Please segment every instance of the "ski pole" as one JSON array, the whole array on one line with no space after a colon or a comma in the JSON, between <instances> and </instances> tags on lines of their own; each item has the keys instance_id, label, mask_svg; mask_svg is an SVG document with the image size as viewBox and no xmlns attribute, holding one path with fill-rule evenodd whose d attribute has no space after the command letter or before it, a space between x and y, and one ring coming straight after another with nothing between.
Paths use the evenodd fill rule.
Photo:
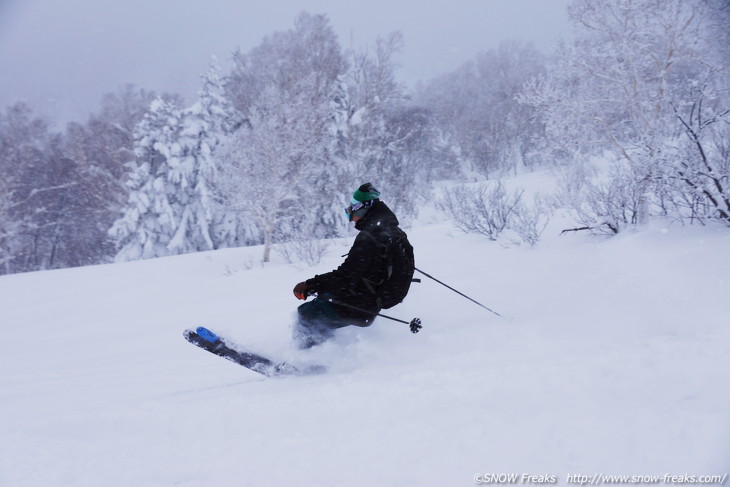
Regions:
<instances>
[{"instance_id":1,"label":"ski pole","mask_svg":"<svg viewBox=\"0 0 730 487\"><path fill-rule=\"evenodd\" d=\"M420 318L415 318L409 322L383 314L377 313L377 316L401 323L408 324L412 333L417 333L422 327ZM331 298L325 298L325 300L333 304L345 307L347 308L365 313L372 313L372 311L366 310L346 303L340 302Z\"/></svg>"},{"instance_id":2,"label":"ski pole","mask_svg":"<svg viewBox=\"0 0 730 487\"><path fill-rule=\"evenodd\" d=\"M425 272L417 268L415 268L416 271L444 286L454 292L471 301L485 309L490 312L504 319L507 319L497 312L482 304L470 297L448 285Z\"/></svg>"}]
</instances>

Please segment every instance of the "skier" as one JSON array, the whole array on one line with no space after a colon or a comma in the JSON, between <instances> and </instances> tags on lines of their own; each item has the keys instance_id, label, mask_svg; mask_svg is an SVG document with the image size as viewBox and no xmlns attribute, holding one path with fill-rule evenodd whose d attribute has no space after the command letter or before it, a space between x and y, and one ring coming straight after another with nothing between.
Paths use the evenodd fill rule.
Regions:
<instances>
[{"instance_id":1,"label":"skier","mask_svg":"<svg viewBox=\"0 0 730 487\"><path fill-rule=\"evenodd\" d=\"M360 186L353 194L349 206L344 209L359 232L345 260L337 269L296 284L293 291L296 298L303 300L316 292L317 298L298 307L298 319L295 326L294 338L299 348L308 348L321 343L333 336L335 329L350 325L368 327L380 311L376 287L386 279L387 273L384 251L389 238L400 231L397 216L379 199L380 194L370 182Z\"/></svg>"}]
</instances>

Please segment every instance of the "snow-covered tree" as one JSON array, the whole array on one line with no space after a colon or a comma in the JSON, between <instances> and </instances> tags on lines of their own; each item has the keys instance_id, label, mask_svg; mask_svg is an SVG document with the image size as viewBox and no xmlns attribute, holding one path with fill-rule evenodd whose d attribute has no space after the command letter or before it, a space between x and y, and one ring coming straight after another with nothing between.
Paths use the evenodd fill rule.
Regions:
<instances>
[{"instance_id":1,"label":"snow-covered tree","mask_svg":"<svg viewBox=\"0 0 730 487\"><path fill-rule=\"evenodd\" d=\"M570 16L577 28L573 44L563 44L555 55L547 76L539 78L530 88L523 99L541 108L548 124L548 137L557 141L556 147L564 146L570 154L575 150L611 147L639 166L661 143L670 113L670 102L682 85L682 79L698 54L696 50L700 29L696 17L697 2L646 0L622 0L614 2L595 2L577 0L569 8Z\"/></svg>"},{"instance_id":2,"label":"snow-covered tree","mask_svg":"<svg viewBox=\"0 0 730 487\"><path fill-rule=\"evenodd\" d=\"M177 142L181 128L180 110L159 98L151 104L148 112L135 130L135 166L130 175L127 184L130 191L128 203L122 218L116 221L110 230L111 235L115 238L119 250L116 257L117 262L170 255L169 244L180 228L181 212L185 207L178 205L178 188L189 185L190 165L181 166L180 147Z\"/></svg>"},{"instance_id":3,"label":"snow-covered tree","mask_svg":"<svg viewBox=\"0 0 730 487\"><path fill-rule=\"evenodd\" d=\"M114 242L107 231L119 217L129 197L128 189L125 183L134 157L134 128L142 119L156 95L128 84L116 91L103 95L99 111L91 115L85 124L73 123L68 125L64 135L63 149L64 155L75 162L81 172L81 185L77 190L77 200L85 206L84 215L72 218L68 215L69 226L74 229L68 232L67 238L73 241L73 252L69 252L74 260L88 264L112 261L116 251Z\"/></svg>"},{"instance_id":4,"label":"snow-covered tree","mask_svg":"<svg viewBox=\"0 0 730 487\"><path fill-rule=\"evenodd\" d=\"M184 158L188 158L195 172L195 180L189 188L188 209L192 219L188 221L187 238L180 234L181 238L203 239L192 243L198 249L226 247L235 244L235 230L228 225L231 218L216 198L213 184L217 177L218 167L216 152L223 140L241 124L241 118L225 95L224 83L215 59L213 59L209 69L202 77L203 81L198 100L194 105L183 111L183 124L178 142ZM190 224L199 228L195 232Z\"/></svg>"},{"instance_id":5,"label":"snow-covered tree","mask_svg":"<svg viewBox=\"0 0 730 487\"><path fill-rule=\"evenodd\" d=\"M107 231L117 218L128 195L124 182L129 169L127 165L134 157L133 127L140 121L153 96L128 84L117 92L104 95L99 113L92 114L86 123L69 123L64 132L51 133L46 122L35 116L21 103L0 114L0 172L3 176L0 185L1 240L7 243L1 244L5 272L18 272L94 264L111 260L115 254L114 244Z\"/></svg>"},{"instance_id":6,"label":"snow-covered tree","mask_svg":"<svg viewBox=\"0 0 730 487\"><path fill-rule=\"evenodd\" d=\"M434 160L433 151L436 132L428 111L408 104L404 86L396 81L396 56L403 46L403 38L400 32L395 32L384 38L378 38L373 53L366 50L350 50L349 55L351 66L347 74L347 93L339 113L344 113L340 126L336 160L341 162L348 186L357 185L369 181L376 185L388 202L400 217L405 219L416 214L419 201L428 191L430 167Z\"/></svg>"},{"instance_id":7,"label":"snow-covered tree","mask_svg":"<svg viewBox=\"0 0 730 487\"><path fill-rule=\"evenodd\" d=\"M135 130L135 165L127 183L130 193L124 216L115 222L110 232L115 237L119 250L116 260L128 260L154 257L212 249L229 243L230 239L224 230L225 217L221 212L212 185L217 173L215 151L225 137L240 123L239 118L225 96L218 66L213 61L209 70L203 77L198 102L183 110L159 98L152 103L148 112Z\"/></svg>"},{"instance_id":8,"label":"snow-covered tree","mask_svg":"<svg viewBox=\"0 0 730 487\"><path fill-rule=\"evenodd\" d=\"M0 190L0 267L2 274L24 269L21 259L23 254L27 253L23 237L33 224L32 198L35 194L33 186L29 178L34 166L38 166L44 159L44 146L48 137L46 124L41 120L32 118L31 110L25 104L16 104L6 109L0 116Z\"/></svg>"},{"instance_id":9,"label":"snow-covered tree","mask_svg":"<svg viewBox=\"0 0 730 487\"><path fill-rule=\"evenodd\" d=\"M656 184L666 185L684 163L675 150L677 135L682 129L672 107L692 105L696 97L696 86L705 84L718 65L703 44L713 12L711 0L620 0L609 2L593 2L589 0L575 0L568 9L576 29L574 40L561 46L550 65L546 76L538 78L528 86L521 100L538 108L546 121L545 141L557 159L581 161L585 155L609 150L617 155L617 164L628 164L629 176L623 174L623 180L636 187L631 191L640 195L636 223L646 222L650 204L658 191Z\"/></svg>"},{"instance_id":10,"label":"snow-covered tree","mask_svg":"<svg viewBox=\"0 0 730 487\"><path fill-rule=\"evenodd\" d=\"M78 190L81 177L78 165L63 155L61 135L49 133L47 122L34 116L26 104L18 103L8 108L4 113L0 113L0 193L0 272L9 273L63 267L64 258L59 258L59 249L69 242L64 240L64 234L72 222L83 196Z\"/></svg>"},{"instance_id":11,"label":"snow-covered tree","mask_svg":"<svg viewBox=\"0 0 730 487\"><path fill-rule=\"evenodd\" d=\"M328 186L334 179L326 177L338 169L332 164L334 101L340 92L341 78L346 66L335 35L325 16L302 13L297 18L293 29L266 37L261 44L246 54L239 52L234 57L234 66L227 87L235 106L244 118L244 123L233 136L221 160L223 198L239 211L241 225L245 226L248 218L255 222L264 244L264 261L268 260L274 239L287 240L293 238L322 237L333 230L325 223L331 219L331 202L341 190Z\"/></svg>"},{"instance_id":12,"label":"snow-covered tree","mask_svg":"<svg viewBox=\"0 0 730 487\"><path fill-rule=\"evenodd\" d=\"M496 48L482 52L453 72L435 79L425 85L418 95L418 103L430 110L453 144L459 155L461 172L469 178L488 177L508 172L513 172L544 162L537 154L535 140L543 130L542 124L536 121L535 110L518 102L517 97L526 81L545 70L545 58L533 45L518 41L505 41Z\"/></svg>"},{"instance_id":13,"label":"snow-covered tree","mask_svg":"<svg viewBox=\"0 0 730 487\"><path fill-rule=\"evenodd\" d=\"M317 214L316 207L328 198L321 191L321 182L314 178L325 168L320 164L327 159L325 141L317 129L327 115L326 106L312 106L305 96L292 98L283 96L279 90L272 88L261 93L258 104L247 111L247 122L231 138L221 156L221 177L218 183L233 209L243 210L242 217L253 217L263 238L264 248L263 261L268 262L275 236L280 236L286 221L291 227L293 219L307 220L311 225L315 222L309 219ZM313 225L308 231L316 232Z\"/></svg>"},{"instance_id":14,"label":"snow-covered tree","mask_svg":"<svg viewBox=\"0 0 730 487\"><path fill-rule=\"evenodd\" d=\"M677 110L676 116L682 127L682 134L671 164L667 172L666 178L673 182L675 191L671 196L674 203L680 207L680 215L699 219L716 218L730 225L730 109L724 109L712 103L704 103L705 94L700 92L696 101L688 108L683 111Z\"/></svg>"}]
</instances>

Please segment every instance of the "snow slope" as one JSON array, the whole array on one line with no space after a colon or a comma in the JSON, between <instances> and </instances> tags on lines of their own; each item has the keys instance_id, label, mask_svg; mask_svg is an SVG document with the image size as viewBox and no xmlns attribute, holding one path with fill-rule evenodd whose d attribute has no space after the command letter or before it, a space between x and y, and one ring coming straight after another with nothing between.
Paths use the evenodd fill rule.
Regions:
<instances>
[{"instance_id":1,"label":"snow slope","mask_svg":"<svg viewBox=\"0 0 730 487\"><path fill-rule=\"evenodd\" d=\"M475 474L552 474L564 486L571 474L665 475L723 475L730 470L730 358L727 353L730 342L730 233L726 228L666 226L661 224L606 240L578 234L561 236L556 222L536 248L503 246L472 235L463 235L437 218L408 231L417 252L417 266L510 318L502 320L428 279L415 285L407 301L388 313L407 320L419 316L424 330L413 336L404 325L381 319L368 329L343 329L334 341L305 353L289 348L290 324L298 304L291 292L294 283L337 266L350 241L337 241L316 269L298 269L280 262L258 265L259 248L234 249L139 262L0 277L0 372L0 486L387 486L475 486ZM268 379L191 346L181 336L182 329L202 324L258 351L297 362L326 363L331 371L321 376Z\"/></svg>"}]
</instances>

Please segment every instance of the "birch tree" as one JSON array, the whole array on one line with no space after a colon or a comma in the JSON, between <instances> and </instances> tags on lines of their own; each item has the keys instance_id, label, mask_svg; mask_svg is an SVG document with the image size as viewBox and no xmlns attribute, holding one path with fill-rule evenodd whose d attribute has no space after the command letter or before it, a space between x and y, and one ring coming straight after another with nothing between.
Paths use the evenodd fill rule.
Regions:
<instances>
[{"instance_id":1,"label":"birch tree","mask_svg":"<svg viewBox=\"0 0 730 487\"><path fill-rule=\"evenodd\" d=\"M221 187L224 199L239 212L241 225L245 227L247 218L253 219L264 243L263 261L268 261L274 239L317 238L327 235L331 202L338 190L330 187L330 172L337 170L332 161L334 115L337 95L340 90L346 64L335 35L325 16L302 13L297 18L293 29L268 36L261 44L247 53L238 52L234 57L235 66L229 78L228 90L234 105L243 116L243 125L232 137L222 157Z\"/></svg>"},{"instance_id":2,"label":"birch tree","mask_svg":"<svg viewBox=\"0 0 730 487\"><path fill-rule=\"evenodd\" d=\"M538 78L527 86L521 100L538 108L546 121L546 141L554 157L578 163L587 155L609 150L615 154L617 164L628 165L629 175L623 174L623 185L628 180L639 196L636 218L630 223L645 223L648 217L650 205L660 190L656 184L666 184L678 163L676 141L682 128L672 107L691 105L696 97L696 86L704 84L717 65L704 47L710 19L713 15L712 2L703 0L620 0L609 2L593 2L589 0L576 0L569 7L570 16L576 28L574 41L561 45L545 76Z\"/></svg>"}]
</instances>

